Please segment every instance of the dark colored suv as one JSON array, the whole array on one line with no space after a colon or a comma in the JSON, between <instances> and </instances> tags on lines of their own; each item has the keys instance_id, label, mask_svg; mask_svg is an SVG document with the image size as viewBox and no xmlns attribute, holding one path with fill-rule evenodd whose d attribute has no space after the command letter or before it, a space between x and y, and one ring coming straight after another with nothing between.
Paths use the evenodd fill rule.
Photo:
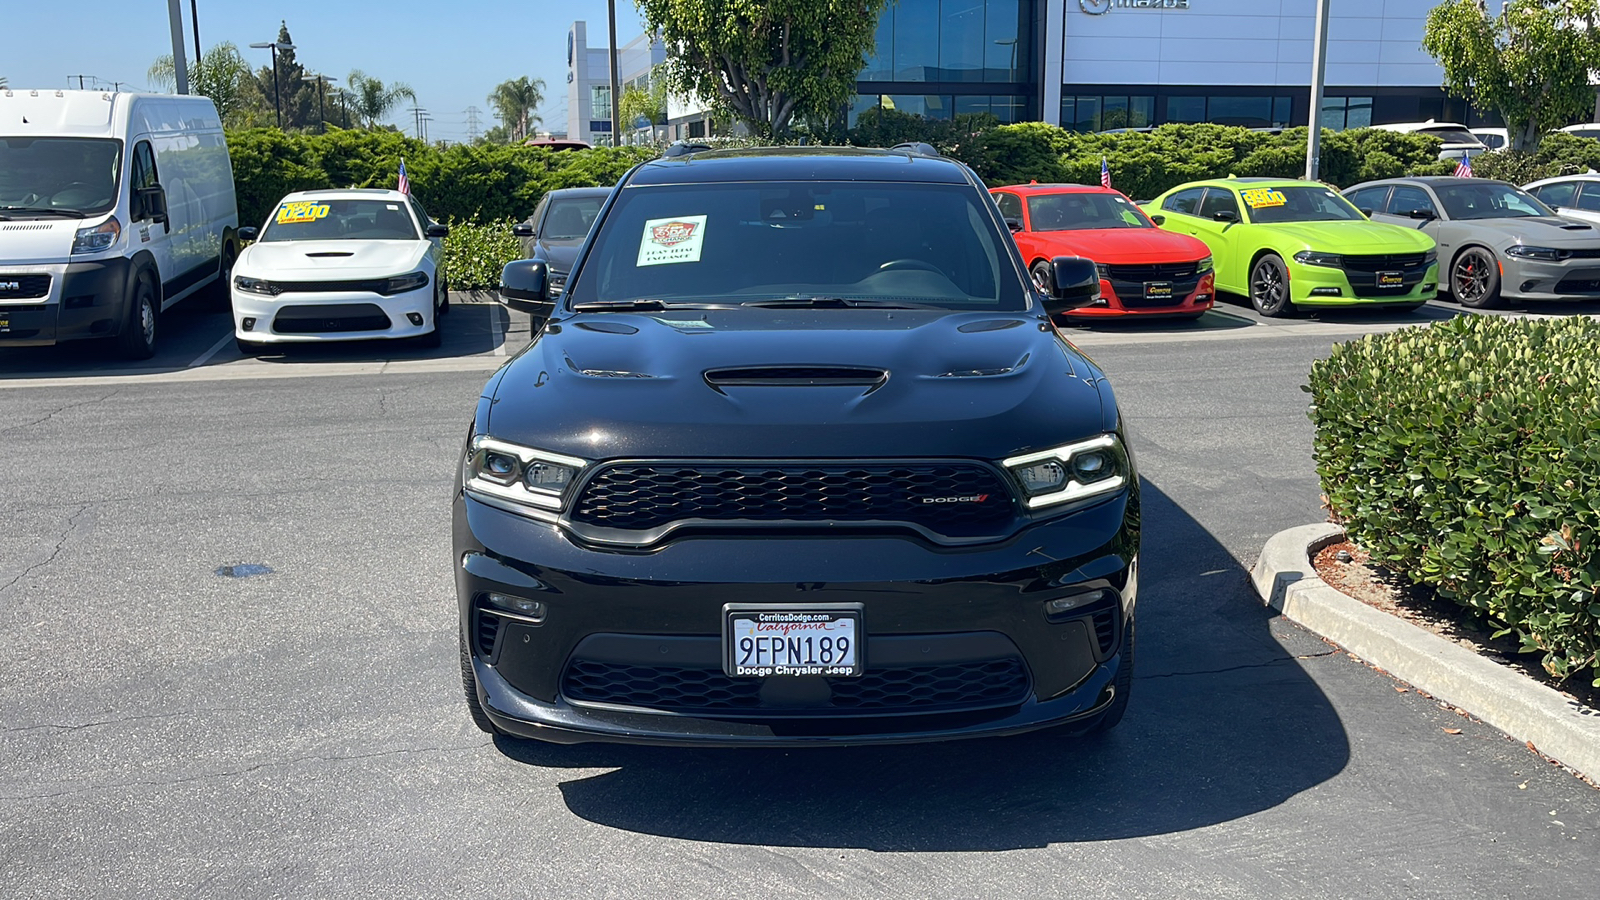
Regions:
<instances>
[{"instance_id":1,"label":"dark colored suv","mask_svg":"<svg viewBox=\"0 0 1600 900\"><path fill-rule=\"evenodd\" d=\"M487 382L466 442L454 499L454 567L459 598L462 673L471 717L485 731L559 742L610 741L686 745L869 744L1015 733L1061 724L1076 732L1110 728L1123 716L1132 675L1139 517L1138 478L1105 374L1058 333L1052 319L1098 298L1099 278L1089 260L1056 258L1043 287L1032 280L984 186L967 167L916 146L891 151L813 148L679 153L635 167L605 201L558 302L550 300L547 263L536 259L506 266L502 298L535 314L536 340Z\"/></svg>"}]
</instances>

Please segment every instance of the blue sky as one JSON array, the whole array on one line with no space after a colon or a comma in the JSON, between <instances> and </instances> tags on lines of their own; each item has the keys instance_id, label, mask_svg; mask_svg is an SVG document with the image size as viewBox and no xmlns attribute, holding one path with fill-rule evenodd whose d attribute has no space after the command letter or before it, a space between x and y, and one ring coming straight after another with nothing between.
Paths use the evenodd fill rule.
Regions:
<instances>
[{"instance_id":1,"label":"blue sky","mask_svg":"<svg viewBox=\"0 0 1600 900\"><path fill-rule=\"evenodd\" d=\"M547 124L565 126L565 36L572 20L587 20L592 47L606 43L606 0L524 0L515 3L486 0L269 0L198 0L202 48L230 40L259 68L271 62L267 51L247 49L247 44L275 39L280 20L286 20L300 61L307 69L341 79L357 68L376 78L408 82L433 119L428 128L429 139L465 140L467 106L482 109L480 129L495 124L485 99L494 84L523 74L545 80L547 102L540 112ZM4 0L7 38L0 47L0 72L12 88L67 88L69 75L95 75L106 88L115 80L145 88L147 68L157 56L172 52L166 0L147 0L87 5L46 0ZM624 44L642 31L632 0L616 0L619 42ZM179 0L184 11L186 52L193 53L189 0ZM398 123L411 132L410 114Z\"/></svg>"}]
</instances>

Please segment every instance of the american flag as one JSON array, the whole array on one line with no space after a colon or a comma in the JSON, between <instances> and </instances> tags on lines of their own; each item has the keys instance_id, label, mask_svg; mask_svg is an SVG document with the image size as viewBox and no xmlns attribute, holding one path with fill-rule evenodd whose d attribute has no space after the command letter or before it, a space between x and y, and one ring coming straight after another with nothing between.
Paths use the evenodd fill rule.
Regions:
<instances>
[{"instance_id":1,"label":"american flag","mask_svg":"<svg viewBox=\"0 0 1600 900\"><path fill-rule=\"evenodd\" d=\"M404 159L402 158L399 169L397 190L404 194L409 195L410 189L409 181L407 175Z\"/></svg>"},{"instance_id":2,"label":"american flag","mask_svg":"<svg viewBox=\"0 0 1600 900\"><path fill-rule=\"evenodd\" d=\"M1100 182L1102 187L1107 189L1111 188L1111 180L1107 163L1106 157L1103 155L1100 177Z\"/></svg>"},{"instance_id":3,"label":"american flag","mask_svg":"<svg viewBox=\"0 0 1600 900\"><path fill-rule=\"evenodd\" d=\"M1459 161L1453 173L1455 177L1468 178L1474 177L1469 158L1464 155Z\"/></svg>"}]
</instances>

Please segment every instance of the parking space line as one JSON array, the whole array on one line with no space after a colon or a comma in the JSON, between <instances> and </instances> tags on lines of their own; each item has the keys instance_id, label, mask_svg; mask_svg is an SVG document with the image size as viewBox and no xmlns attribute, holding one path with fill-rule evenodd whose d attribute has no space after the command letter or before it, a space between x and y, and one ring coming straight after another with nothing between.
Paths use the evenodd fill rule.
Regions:
<instances>
[{"instance_id":1,"label":"parking space line","mask_svg":"<svg viewBox=\"0 0 1600 900\"><path fill-rule=\"evenodd\" d=\"M493 340L493 355L497 357L503 357L507 355L505 345L506 329L502 327L501 319L502 308L497 306L491 309L491 316ZM508 318L510 310L505 310Z\"/></svg>"},{"instance_id":2,"label":"parking space line","mask_svg":"<svg viewBox=\"0 0 1600 900\"><path fill-rule=\"evenodd\" d=\"M204 364L208 361L226 345L232 340L234 336L231 330L214 344L211 348L191 362L186 368L194 368Z\"/></svg>"}]
</instances>

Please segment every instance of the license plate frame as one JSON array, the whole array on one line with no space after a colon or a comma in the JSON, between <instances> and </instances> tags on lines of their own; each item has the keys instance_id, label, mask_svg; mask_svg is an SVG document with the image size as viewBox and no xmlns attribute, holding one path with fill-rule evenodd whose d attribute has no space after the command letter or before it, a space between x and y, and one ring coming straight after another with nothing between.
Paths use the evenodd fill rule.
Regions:
<instances>
[{"instance_id":1,"label":"license plate frame","mask_svg":"<svg viewBox=\"0 0 1600 900\"><path fill-rule=\"evenodd\" d=\"M1376 287L1380 289L1387 289L1404 288L1404 273L1392 271L1381 271L1376 273L1375 280Z\"/></svg>"},{"instance_id":2,"label":"license plate frame","mask_svg":"<svg viewBox=\"0 0 1600 900\"><path fill-rule=\"evenodd\" d=\"M732 678L823 676L854 678L865 674L864 603L800 603L796 604L728 603L722 609L722 653L724 674ZM843 657L847 662L820 663L833 652L831 641L841 637L850 640ZM781 644L741 648L740 639L774 638ZM790 630L758 635L755 628L744 625L791 626ZM803 635L794 631L792 626L816 623L831 627L803 629L812 633ZM791 645L802 654L801 658L790 661ZM784 659L781 663L776 660L780 648ZM823 645L821 638L829 638L830 644Z\"/></svg>"},{"instance_id":3,"label":"license plate frame","mask_svg":"<svg viewBox=\"0 0 1600 900\"><path fill-rule=\"evenodd\" d=\"M1171 281L1156 281L1154 282L1144 282L1143 287L1143 295L1145 300L1172 300L1174 296L1173 285Z\"/></svg>"}]
</instances>

